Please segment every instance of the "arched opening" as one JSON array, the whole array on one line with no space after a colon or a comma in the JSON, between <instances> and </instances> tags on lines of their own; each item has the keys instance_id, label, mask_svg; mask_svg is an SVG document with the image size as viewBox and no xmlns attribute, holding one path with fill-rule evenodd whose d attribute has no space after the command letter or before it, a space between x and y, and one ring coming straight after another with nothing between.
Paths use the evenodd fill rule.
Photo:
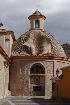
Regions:
<instances>
[{"instance_id":1,"label":"arched opening","mask_svg":"<svg viewBox=\"0 0 70 105\"><path fill-rule=\"evenodd\" d=\"M30 70L30 95L33 96L45 96L45 69L43 65L39 63L37 63L33 65Z\"/></svg>"},{"instance_id":2,"label":"arched opening","mask_svg":"<svg viewBox=\"0 0 70 105\"><path fill-rule=\"evenodd\" d=\"M35 28L40 28L40 21L39 20L35 20Z\"/></svg>"},{"instance_id":3,"label":"arched opening","mask_svg":"<svg viewBox=\"0 0 70 105\"><path fill-rule=\"evenodd\" d=\"M30 73L31 74L45 74L45 69L43 65L39 63L34 64L31 68Z\"/></svg>"}]
</instances>

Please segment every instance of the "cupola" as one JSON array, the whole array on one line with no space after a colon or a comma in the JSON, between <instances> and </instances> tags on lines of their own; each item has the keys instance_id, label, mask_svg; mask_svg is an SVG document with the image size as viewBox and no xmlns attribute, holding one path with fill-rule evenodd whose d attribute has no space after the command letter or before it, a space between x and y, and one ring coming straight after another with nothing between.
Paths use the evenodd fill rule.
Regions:
<instances>
[{"instance_id":1,"label":"cupola","mask_svg":"<svg viewBox=\"0 0 70 105\"><path fill-rule=\"evenodd\" d=\"M28 18L30 21L30 30L43 30L44 32L44 24L46 17L43 15L37 10L33 13L33 14L28 17Z\"/></svg>"}]
</instances>

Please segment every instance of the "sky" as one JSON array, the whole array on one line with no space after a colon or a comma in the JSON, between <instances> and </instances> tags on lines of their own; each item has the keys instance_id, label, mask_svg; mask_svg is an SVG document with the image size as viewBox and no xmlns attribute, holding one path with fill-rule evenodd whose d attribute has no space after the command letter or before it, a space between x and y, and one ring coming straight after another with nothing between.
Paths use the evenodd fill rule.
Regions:
<instances>
[{"instance_id":1,"label":"sky","mask_svg":"<svg viewBox=\"0 0 70 105\"><path fill-rule=\"evenodd\" d=\"M45 23L45 30L51 33L61 44L66 43L70 43L70 0L0 0L0 21L2 21L4 25L7 29L10 29L14 31L17 39L20 35L29 30L30 26L30 21L29 23L28 16L30 15L37 9L43 14L47 17Z\"/></svg>"}]
</instances>

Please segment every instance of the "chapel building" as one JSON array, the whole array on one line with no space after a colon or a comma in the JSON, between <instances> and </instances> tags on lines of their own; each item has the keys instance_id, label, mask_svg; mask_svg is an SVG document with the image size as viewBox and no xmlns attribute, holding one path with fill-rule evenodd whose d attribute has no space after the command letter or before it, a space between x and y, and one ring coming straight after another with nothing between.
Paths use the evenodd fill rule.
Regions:
<instances>
[{"instance_id":1,"label":"chapel building","mask_svg":"<svg viewBox=\"0 0 70 105\"><path fill-rule=\"evenodd\" d=\"M8 54L9 60L9 67L8 72L9 76L7 79L7 86L6 90L4 90L5 92L2 92L2 95L8 96L8 95L15 96L28 96L34 98L39 98L50 99L54 97L58 97L57 90L60 87L56 87L56 86L55 82L60 79L58 78L61 77L62 73L61 67L62 68L70 65L68 58L65 53L62 47L59 43L50 33L46 32L44 26L46 18L46 17L37 10L32 14L28 18L30 22L30 29L19 37L18 39L15 39L15 37L12 31L8 32L5 32L3 31L7 31L2 29L0 33L0 38L6 37L5 38L6 44L3 43L1 46L5 46L4 48L6 53ZM2 32L4 32L4 33L3 35ZM7 73L6 76L8 76ZM5 34L6 33L7 33L7 35ZM6 92L6 95L5 94Z\"/></svg>"}]
</instances>

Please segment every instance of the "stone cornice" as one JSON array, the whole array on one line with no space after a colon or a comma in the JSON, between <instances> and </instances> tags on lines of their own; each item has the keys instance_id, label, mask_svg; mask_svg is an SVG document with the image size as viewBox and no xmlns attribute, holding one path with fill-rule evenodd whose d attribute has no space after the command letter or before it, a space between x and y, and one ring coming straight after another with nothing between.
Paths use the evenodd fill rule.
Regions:
<instances>
[{"instance_id":1,"label":"stone cornice","mask_svg":"<svg viewBox=\"0 0 70 105\"><path fill-rule=\"evenodd\" d=\"M62 57L58 58L60 57L47 56L12 56L11 55L10 60L15 59L27 60L25 61L30 60L38 60L36 61L45 60L63 60L67 61L67 59L65 59Z\"/></svg>"}]
</instances>

